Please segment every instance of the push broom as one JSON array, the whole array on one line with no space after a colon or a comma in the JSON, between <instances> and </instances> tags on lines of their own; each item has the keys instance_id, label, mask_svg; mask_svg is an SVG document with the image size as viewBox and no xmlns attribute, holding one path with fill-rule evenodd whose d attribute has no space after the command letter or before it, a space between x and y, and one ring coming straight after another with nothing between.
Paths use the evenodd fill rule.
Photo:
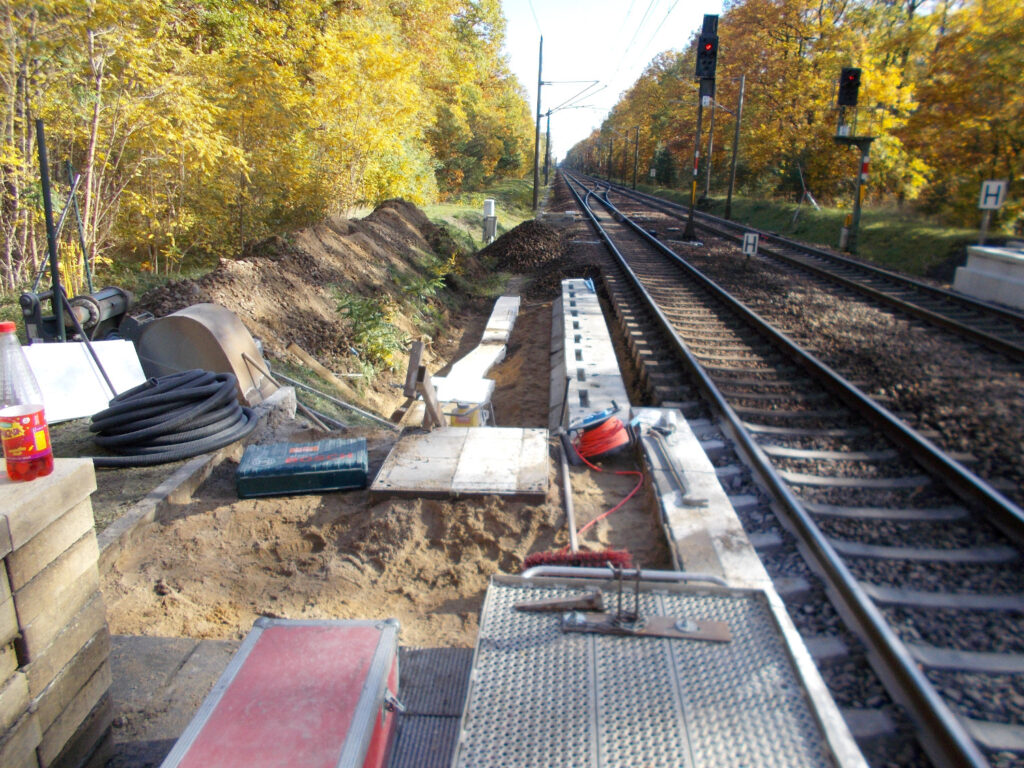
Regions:
<instances>
[{"instance_id":1,"label":"push broom","mask_svg":"<svg viewBox=\"0 0 1024 768\"><path fill-rule=\"evenodd\" d=\"M579 550L579 535L601 520L618 510L636 494L643 482L643 473L638 471L618 471L614 474L638 475L639 479L635 487L619 504L596 518L577 531L571 490L567 444L581 461L594 470L600 472L604 471L590 462L588 458L597 458L617 451L633 442L629 434L620 420L611 416L617 407L596 417L588 417L580 438L580 445L576 446L564 430L560 430L560 466L569 538L569 545L561 550L533 553L524 559L523 570L542 565L551 565L581 567L600 567L611 565L621 568L632 567L632 557L628 551L611 549L584 551Z\"/></svg>"}]
</instances>

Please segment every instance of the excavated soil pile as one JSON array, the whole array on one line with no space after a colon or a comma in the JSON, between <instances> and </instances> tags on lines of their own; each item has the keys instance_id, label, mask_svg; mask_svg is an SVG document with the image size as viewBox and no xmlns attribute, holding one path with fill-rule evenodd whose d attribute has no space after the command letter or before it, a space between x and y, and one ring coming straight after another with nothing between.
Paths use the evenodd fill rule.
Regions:
<instances>
[{"instance_id":1,"label":"excavated soil pile","mask_svg":"<svg viewBox=\"0 0 1024 768\"><path fill-rule=\"evenodd\" d=\"M562 280L570 278L593 277L599 276L600 271L571 241L567 242L567 230L560 230L535 220L529 220L517 226L480 252L480 257L492 259L498 269L519 273L530 273L531 279L522 292L525 298L542 300L556 298L560 293ZM562 222L563 227L572 222Z\"/></svg>"},{"instance_id":2,"label":"excavated soil pile","mask_svg":"<svg viewBox=\"0 0 1024 768\"><path fill-rule=\"evenodd\" d=\"M558 231L536 220L528 220L517 226L480 251L481 258L493 260L499 269L519 273L528 272L561 256L563 246L562 237Z\"/></svg>"},{"instance_id":3,"label":"excavated soil pile","mask_svg":"<svg viewBox=\"0 0 1024 768\"><path fill-rule=\"evenodd\" d=\"M275 235L248 248L239 260L222 260L216 269L197 280L176 281L148 292L137 301L138 310L147 310L160 317L196 303L209 302L224 305L236 313L251 333L262 341L268 354L279 357L292 341L320 358L329 360L347 355L351 345L347 325L339 321L338 296L347 293L371 295L387 292L400 293L393 276L405 274L436 252L446 257L460 250L446 231L430 222L423 212L405 200L387 200L365 218L356 221L334 216L319 224L284 236Z\"/></svg>"}]
</instances>

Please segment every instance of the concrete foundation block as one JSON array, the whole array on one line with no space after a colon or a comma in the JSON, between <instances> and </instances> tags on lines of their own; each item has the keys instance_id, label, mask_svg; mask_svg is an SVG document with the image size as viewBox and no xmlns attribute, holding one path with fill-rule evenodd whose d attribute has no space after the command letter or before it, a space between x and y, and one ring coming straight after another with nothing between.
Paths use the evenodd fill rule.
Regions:
<instances>
[{"instance_id":1,"label":"concrete foundation block","mask_svg":"<svg viewBox=\"0 0 1024 768\"><path fill-rule=\"evenodd\" d=\"M109 633L104 630L93 637L58 674L55 678L32 703L39 719L40 728L45 732L69 706L76 696L99 669L107 662L110 651L110 642ZM26 683L26 695L28 690Z\"/></svg>"},{"instance_id":2,"label":"concrete foundation block","mask_svg":"<svg viewBox=\"0 0 1024 768\"><path fill-rule=\"evenodd\" d=\"M6 732L21 716L28 709L29 703L28 689L26 676L21 672L15 672L13 675L0 684L0 732Z\"/></svg>"},{"instance_id":3,"label":"concrete foundation block","mask_svg":"<svg viewBox=\"0 0 1024 768\"><path fill-rule=\"evenodd\" d=\"M6 528L11 550L19 549L76 504L89 497L96 487L93 465L90 459L55 459L54 471L48 476L29 482L16 483L8 479L5 472L0 475L0 509L6 510L0 519L0 528Z\"/></svg>"},{"instance_id":4,"label":"concrete foundation block","mask_svg":"<svg viewBox=\"0 0 1024 768\"><path fill-rule=\"evenodd\" d=\"M12 588L16 590L27 584L76 543L93 530L94 522L91 500L87 498L78 503L21 547L11 552L6 558L7 570Z\"/></svg>"},{"instance_id":5,"label":"concrete foundation block","mask_svg":"<svg viewBox=\"0 0 1024 768\"><path fill-rule=\"evenodd\" d=\"M41 740L41 734L35 714L26 712L0 739L0 765L7 766L37 765L37 758L36 749Z\"/></svg>"},{"instance_id":6,"label":"concrete foundation block","mask_svg":"<svg viewBox=\"0 0 1024 768\"><path fill-rule=\"evenodd\" d=\"M40 764L44 768L52 767L67 749L80 735L82 728L88 726L90 719L96 718L93 711L104 697L109 702L108 690L111 684L111 672L109 663L105 660L103 664L77 693L65 709L42 735L37 752ZM112 718L109 710L100 719L106 719L105 727L109 727ZM97 733L93 743L85 744L85 748L91 748L101 735Z\"/></svg>"},{"instance_id":7,"label":"concrete foundation block","mask_svg":"<svg viewBox=\"0 0 1024 768\"><path fill-rule=\"evenodd\" d=\"M63 590L50 605L29 624L21 623L21 637L16 643L20 660L23 664L31 662L54 642L68 623L68 617L76 615L99 591L99 578L96 566L92 564ZM15 601L17 605L17 595Z\"/></svg>"},{"instance_id":8,"label":"concrete foundation block","mask_svg":"<svg viewBox=\"0 0 1024 768\"><path fill-rule=\"evenodd\" d=\"M81 649L98 633L107 633L105 606L101 595L96 593L65 625L50 645L41 650L24 669L28 679L30 696L35 697L39 696Z\"/></svg>"}]
</instances>

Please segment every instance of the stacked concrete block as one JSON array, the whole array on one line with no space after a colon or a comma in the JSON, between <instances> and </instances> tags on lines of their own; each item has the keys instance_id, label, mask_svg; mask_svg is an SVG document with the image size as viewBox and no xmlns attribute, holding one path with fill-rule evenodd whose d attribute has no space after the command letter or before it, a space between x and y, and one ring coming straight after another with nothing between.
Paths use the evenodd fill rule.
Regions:
<instances>
[{"instance_id":1,"label":"stacked concrete block","mask_svg":"<svg viewBox=\"0 0 1024 768\"><path fill-rule=\"evenodd\" d=\"M90 496L96 485L91 460L57 460L53 474L28 483L13 483L0 476L0 550L5 565L0 573L0 681L0 766L18 768L89 768L105 765L110 752L112 709L109 693L111 674L108 658L111 646L97 568L98 554Z\"/></svg>"}]
</instances>

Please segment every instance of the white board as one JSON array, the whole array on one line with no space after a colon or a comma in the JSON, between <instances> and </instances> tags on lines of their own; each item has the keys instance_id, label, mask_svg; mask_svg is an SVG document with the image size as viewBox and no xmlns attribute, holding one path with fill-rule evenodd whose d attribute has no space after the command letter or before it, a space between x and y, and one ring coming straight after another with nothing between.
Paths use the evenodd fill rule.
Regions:
<instances>
[{"instance_id":1,"label":"white board","mask_svg":"<svg viewBox=\"0 0 1024 768\"><path fill-rule=\"evenodd\" d=\"M51 423L67 420L88 417L106 408L113 396L84 342L38 343L22 347L42 391L47 421ZM117 394L146 382L133 342L125 340L91 342Z\"/></svg>"}]
</instances>

